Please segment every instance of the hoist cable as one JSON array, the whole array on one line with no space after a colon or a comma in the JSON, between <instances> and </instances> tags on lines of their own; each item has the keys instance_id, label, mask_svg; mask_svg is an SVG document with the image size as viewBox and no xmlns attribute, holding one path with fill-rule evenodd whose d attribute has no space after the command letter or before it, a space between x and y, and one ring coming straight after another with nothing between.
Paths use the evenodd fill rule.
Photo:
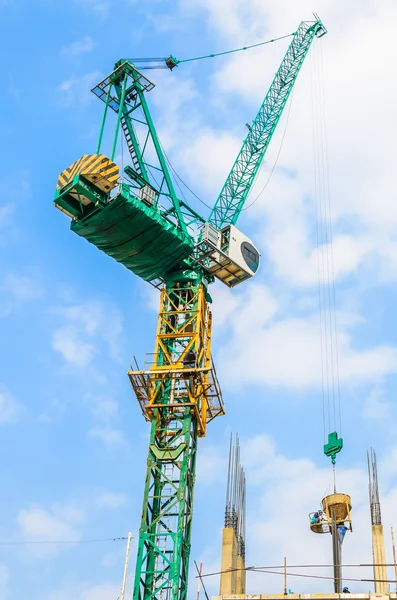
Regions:
<instances>
[{"instance_id":1,"label":"hoist cable","mask_svg":"<svg viewBox=\"0 0 397 600\"><path fill-rule=\"evenodd\" d=\"M317 75L319 84L318 88L319 92L319 112L320 134L322 173L322 181L325 224L325 248L327 277L326 284L326 288L328 307L328 319L330 346L331 374L332 411L333 417L333 429L337 429L336 416L336 393L335 350L336 350L334 337L335 331L334 325L335 319L335 307L332 301L332 287L334 284L334 270L332 267L331 255L333 254L333 246L331 224L329 176L329 171L327 141L325 111L324 88L322 57L322 49L320 44L317 50L318 61L317 64Z\"/></svg>"},{"instance_id":2,"label":"hoist cable","mask_svg":"<svg viewBox=\"0 0 397 600\"><path fill-rule=\"evenodd\" d=\"M288 126L292 103L294 93L294 89L293 89L290 97L289 104L286 121L279 148L275 161L271 169L267 180L265 184L259 193L253 201L249 205L244 207L241 211L242 212L252 207L260 197L267 187L271 179L278 162L283 146L284 140ZM259 173L259 169L256 176L257 177Z\"/></svg>"},{"instance_id":3,"label":"hoist cable","mask_svg":"<svg viewBox=\"0 0 397 600\"><path fill-rule=\"evenodd\" d=\"M315 110L314 103L314 80L315 78L313 64L313 59L311 59L310 64L311 78L310 76L311 99L312 131L313 167L314 175L314 193L315 199L316 221L317 249L318 293L319 314L320 326L320 349L321 371L322 403L323 431L324 445L326 441L326 425L325 402L326 397L325 382L324 350L322 314L321 289L320 272L321 272L320 257L320 238L319 225L320 219L317 187L316 166L315 138L314 119Z\"/></svg>"},{"instance_id":4,"label":"hoist cable","mask_svg":"<svg viewBox=\"0 0 397 600\"><path fill-rule=\"evenodd\" d=\"M315 47L312 54L311 69L312 128L313 140L314 197L316 209L317 252L318 289L319 305L321 370L323 405L323 417L324 441L326 441L326 426L329 433L339 430L340 435L342 431L338 333L336 310L335 271L333 241L331 199L328 148L328 134L327 130L322 47ZM334 490L336 489L334 468Z\"/></svg>"},{"instance_id":5,"label":"hoist cable","mask_svg":"<svg viewBox=\"0 0 397 600\"><path fill-rule=\"evenodd\" d=\"M189 191L196 199L210 210L212 210L212 207L207 204L191 189L179 175L176 171L166 153L162 144L160 140L159 141L159 142L166 160L169 166L173 172L174 174L179 180ZM179 190L180 188L178 184Z\"/></svg>"},{"instance_id":6,"label":"hoist cable","mask_svg":"<svg viewBox=\"0 0 397 600\"><path fill-rule=\"evenodd\" d=\"M327 423L329 433L332 428L331 416L332 412L331 402L332 388L332 372L330 373L332 342L330 339L328 326L329 322L329 296L327 296L327 283L329 279L329 275L327 259L327 231L325 227L326 217L323 195L324 189L323 184L324 167L323 156L321 110L319 98L318 55L317 47L313 51L314 67L314 128L315 144L314 148L315 160L316 200L318 208L319 219L317 223L317 227L319 232L319 246L317 250L320 256L320 271L319 275L320 289L320 308L322 335L325 379Z\"/></svg>"},{"instance_id":7,"label":"hoist cable","mask_svg":"<svg viewBox=\"0 0 397 600\"><path fill-rule=\"evenodd\" d=\"M331 258L332 287L331 291L332 297L333 312L334 320L334 336L336 349L335 356L336 380L337 388L336 393L337 397L340 434L342 435L341 403L340 386L339 359L338 329L337 324L336 302L335 281L334 255L333 242L332 210L331 205L331 193L329 171L328 144L328 130L326 116L325 85L323 58L323 49L321 44L320 46L320 73L322 85L323 110L324 114L325 155L327 164L327 170L326 177L329 223L330 254Z\"/></svg>"}]
</instances>

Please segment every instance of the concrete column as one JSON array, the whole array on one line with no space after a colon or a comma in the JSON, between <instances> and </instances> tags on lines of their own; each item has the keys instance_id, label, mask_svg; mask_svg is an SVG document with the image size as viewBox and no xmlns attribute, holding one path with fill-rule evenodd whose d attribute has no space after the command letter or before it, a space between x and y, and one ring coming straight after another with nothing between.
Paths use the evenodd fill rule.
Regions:
<instances>
[{"instance_id":1,"label":"concrete column","mask_svg":"<svg viewBox=\"0 0 397 600\"><path fill-rule=\"evenodd\" d=\"M236 580L236 594L245 594L246 586L246 579L245 564L243 559L241 556L237 556L237 560L236 563L237 567Z\"/></svg>"},{"instance_id":2,"label":"concrete column","mask_svg":"<svg viewBox=\"0 0 397 600\"><path fill-rule=\"evenodd\" d=\"M377 525L372 525L372 538L373 560L374 564L386 564L385 551L385 547L383 529L382 523ZM374 585L375 587L375 593L383 594L387 593L388 589L387 583L379 581L380 580L387 580L387 572L385 566L374 566L374 579L377 580Z\"/></svg>"},{"instance_id":3,"label":"concrete column","mask_svg":"<svg viewBox=\"0 0 397 600\"><path fill-rule=\"evenodd\" d=\"M234 529L232 528L224 528L222 538L221 574L220 581L220 595L227 595L236 594L237 580L237 541Z\"/></svg>"}]
</instances>

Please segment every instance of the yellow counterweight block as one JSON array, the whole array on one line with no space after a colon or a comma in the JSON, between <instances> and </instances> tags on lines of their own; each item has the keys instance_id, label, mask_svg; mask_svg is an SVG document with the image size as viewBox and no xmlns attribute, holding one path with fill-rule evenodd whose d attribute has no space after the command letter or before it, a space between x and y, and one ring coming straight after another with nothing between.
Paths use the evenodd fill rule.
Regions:
<instances>
[{"instance_id":1,"label":"yellow counterweight block","mask_svg":"<svg viewBox=\"0 0 397 600\"><path fill-rule=\"evenodd\" d=\"M57 183L57 189L69 183L78 174L82 176L106 193L110 192L116 185L119 174L119 167L112 161L103 154L91 154L82 156L82 157L66 169L60 173Z\"/></svg>"}]
</instances>

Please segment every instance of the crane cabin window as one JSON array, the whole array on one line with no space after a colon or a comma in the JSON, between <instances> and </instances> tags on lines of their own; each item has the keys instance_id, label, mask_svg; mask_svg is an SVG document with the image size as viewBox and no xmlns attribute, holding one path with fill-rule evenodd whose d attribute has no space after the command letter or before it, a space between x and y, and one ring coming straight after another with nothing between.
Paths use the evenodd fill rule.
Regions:
<instances>
[{"instance_id":1,"label":"crane cabin window","mask_svg":"<svg viewBox=\"0 0 397 600\"><path fill-rule=\"evenodd\" d=\"M241 247L241 252L244 259L247 265L254 273L257 271L259 264L259 253L250 243L246 242L242 242Z\"/></svg>"}]
</instances>

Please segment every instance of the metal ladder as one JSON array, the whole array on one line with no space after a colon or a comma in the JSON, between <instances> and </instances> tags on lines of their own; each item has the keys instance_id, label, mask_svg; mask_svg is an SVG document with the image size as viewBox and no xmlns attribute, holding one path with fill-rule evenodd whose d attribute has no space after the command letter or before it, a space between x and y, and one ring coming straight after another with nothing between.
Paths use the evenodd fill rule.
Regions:
<instances>
[{"instance_id":1,"label":"metal ladder","mask_svg":"<svg viewBox=\"0 0 397 600\"><path fill-rule=\"evenodd\" d=\"M133 143L132 142L131 138L126 121L124 115L121 118L121 124L126 141L131 158L133 167L137 173L142 174Z\"/></svg>"}]
</instances>

